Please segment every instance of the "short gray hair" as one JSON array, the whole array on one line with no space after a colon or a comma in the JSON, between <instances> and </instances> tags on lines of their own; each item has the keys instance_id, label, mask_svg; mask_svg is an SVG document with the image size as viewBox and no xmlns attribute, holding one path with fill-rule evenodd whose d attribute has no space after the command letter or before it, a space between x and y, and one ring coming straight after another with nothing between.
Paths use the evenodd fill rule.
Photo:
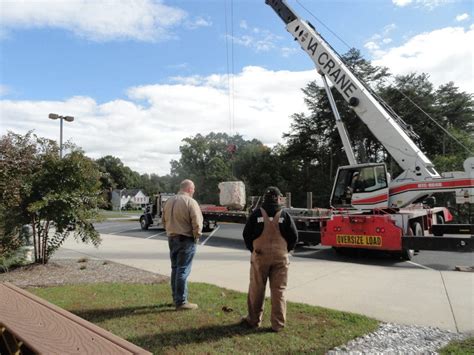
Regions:
<instances>
[{"instance_id":1,"label":"short gray hair","mask_svg":"<svg viewBox=\"0 0 474 355\"><path fill-rule=\"evenodd\" d=\"M180 184L180 191L184 191L188 189L189 187L194 186L194 185L193 181L189 179L184 179Z\"/></svg>"}]
</instances>

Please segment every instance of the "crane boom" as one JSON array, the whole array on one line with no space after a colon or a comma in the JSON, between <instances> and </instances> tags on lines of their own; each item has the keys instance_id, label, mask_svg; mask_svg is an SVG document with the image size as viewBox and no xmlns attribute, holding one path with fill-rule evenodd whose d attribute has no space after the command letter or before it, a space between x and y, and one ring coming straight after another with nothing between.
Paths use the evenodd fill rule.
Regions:
<instances>
[{"instance_id":1,"label":"crane boom","mask_svg":"<svg viewBox=\"0 0 474 355\"><path fill-rule=\"evenodd\" d=\"M334 99L326 78L324 74L321 74L321 76L326 92L329 102L335 118L335 123L342 141L343 145L349 164L353 165L358 164L354 154L347 132L343 123L341 119Z\"/></svg>"},{"instance_id":2,"label":"crane boom","mask_svg":"<svg viewBox=\"0 0 474 355\"><path fill-rule=\"evenodd\" d=\"M287 5L285 0L266 0L266 3L272 7L286 25L287 29L300 44L302 48L310 57L316 66L334 86L351 107L404 171L399 178L404 179L414 179L419 180L424 178L431 179L440 177L433 164L413 141L392 115L388 112L369 90L351 71L343 62L339 56L314 28L311 24L299 18L291 8Z\"/></svg>"}]
</instances>

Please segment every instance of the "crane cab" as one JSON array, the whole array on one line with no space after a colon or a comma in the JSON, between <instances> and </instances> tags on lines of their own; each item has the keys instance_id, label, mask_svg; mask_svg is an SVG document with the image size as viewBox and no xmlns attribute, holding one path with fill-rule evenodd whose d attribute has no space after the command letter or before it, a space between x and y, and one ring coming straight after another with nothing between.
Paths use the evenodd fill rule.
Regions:
<instances>
[{"instance_id":1,"label":"crane cab","mask_svg":"<svg viewBox=\"0 0 474 355\"><path fill-rule=\"evenodd\" d=\"M390 176L387 171L385 164L358 164L360 165L343 166L338 169L334 185L332 190L330 203L333 208L353 208L363 210L378 208L388 208L389 192L388 185L390 181Z\"/></svg>"}]
</instances>

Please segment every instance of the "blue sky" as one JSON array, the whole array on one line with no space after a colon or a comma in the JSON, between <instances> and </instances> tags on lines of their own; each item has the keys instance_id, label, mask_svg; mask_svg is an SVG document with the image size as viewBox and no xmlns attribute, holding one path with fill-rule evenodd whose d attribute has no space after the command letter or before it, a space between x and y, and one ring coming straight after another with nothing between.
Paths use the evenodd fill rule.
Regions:
<instances>
[{"instance_id":1,"label":"blue sky","mask_svg":"<svg viewBox=\"0 0 474 355\"><path fill-rule=\"evenodd\" d=\"M313 63L291 38L280 19L263 0L162 1L30 0L22 2L2 0L0 10L0 95L1 135L9 129L22 134L33 128L38 135L58 139L59 123L46 119L49 112L75 116L77 120L64 126L65 138L75 142L94 158L109 154L119 157L135 171L163 174L169 172L169 160L178 158L181 139L191 135L213 131L238 132L250 139L257 138L268 144L280 143L282 133L288 130L291 114L305 110L300 88L316 77ZM315 19L313 14L348 44L360 49L366 58L388 67L395 74L426 71L437 86L451 80L463 90L473 92L473 1L437 0L351 0L332 1L288 0L289 4L301 17L310 21L340 54L349 49Z\"/></svg>"}]
</instances>

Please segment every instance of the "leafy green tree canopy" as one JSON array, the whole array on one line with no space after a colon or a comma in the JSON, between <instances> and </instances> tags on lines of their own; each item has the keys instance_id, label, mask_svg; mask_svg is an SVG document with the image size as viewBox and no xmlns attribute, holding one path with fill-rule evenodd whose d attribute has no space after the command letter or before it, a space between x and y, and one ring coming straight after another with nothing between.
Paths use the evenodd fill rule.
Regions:
<instances>
[{"instance_id":1,"label":"leafy green tree canopy","mask_svg":"<svg viewBox=\"0 0 474 355\"><path fill-rule=\"evenodd\" d=\"M30 132L24 136L10 132L0 139L1 155L1 187L0 192L2 197L0 223L2 227L2 248L17 238L18 232L24 224L30 224L32 228L36 262L46 263L54 252L66 239L71 233L75 238L85 242L91 242L97 246L100 242L100 236L91 223L97 216L97 208L100 201L100 172L98 166L79 149L68 143L69 154L60 159L56 142L38 137Z\"/></svg>"}]
</instances>

